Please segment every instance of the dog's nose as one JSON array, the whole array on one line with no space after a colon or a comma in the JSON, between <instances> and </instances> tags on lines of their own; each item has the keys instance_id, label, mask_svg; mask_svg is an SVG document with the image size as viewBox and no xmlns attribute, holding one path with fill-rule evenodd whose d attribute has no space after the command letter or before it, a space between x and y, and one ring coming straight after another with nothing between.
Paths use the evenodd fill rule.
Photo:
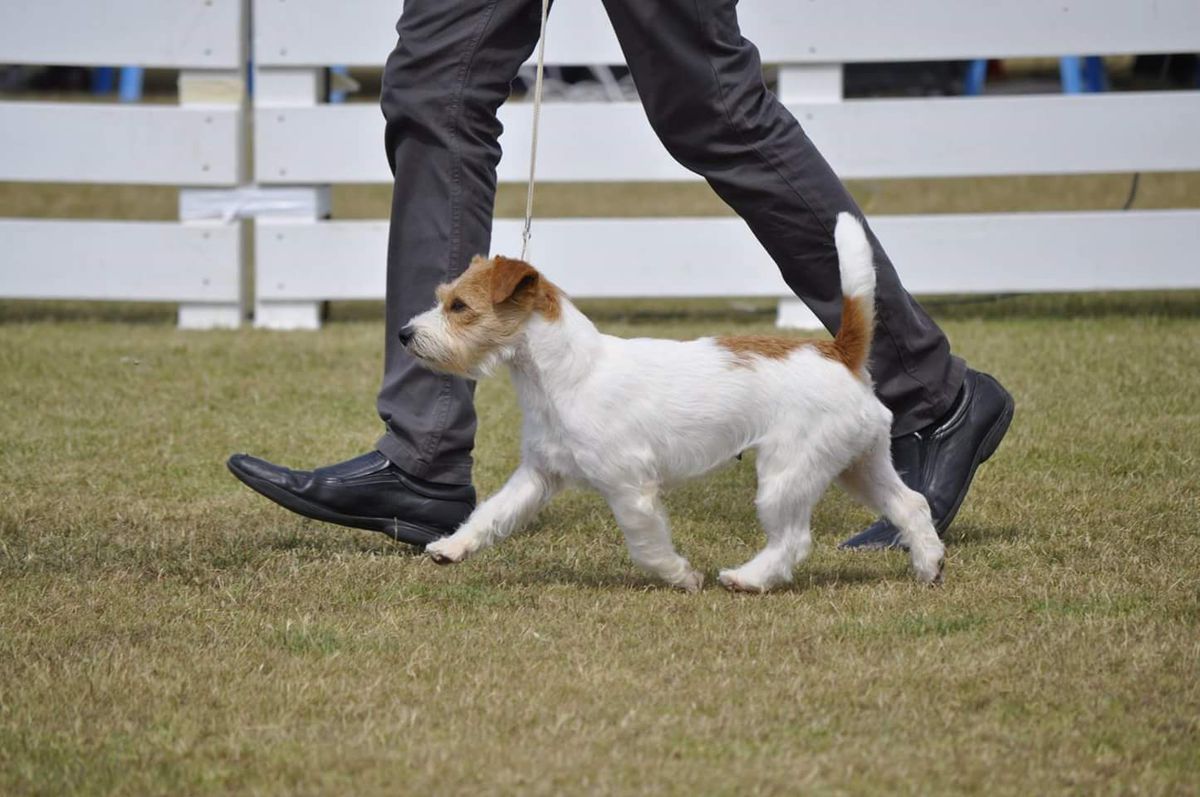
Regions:
<instances>
[{"instance_id":1,"label":"dog's nose","mask_svg":"<svg viewBox=\"0 0 1200 797\"><path fill-rule=\"evenodd\" d=\"M398 334L398 337L402 345L407 347L415 335L415 330L411 324L408 324L401 328Z\"/></svg>"}]
</instances>

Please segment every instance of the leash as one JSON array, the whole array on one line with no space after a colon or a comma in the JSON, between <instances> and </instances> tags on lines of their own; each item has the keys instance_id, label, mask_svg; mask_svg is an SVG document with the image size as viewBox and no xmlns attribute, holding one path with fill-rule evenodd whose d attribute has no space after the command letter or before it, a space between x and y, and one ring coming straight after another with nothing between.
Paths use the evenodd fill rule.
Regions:
<instances>
[{"instance_id":1,"label":"leash","mask_svg":"<svg viewBox=\"0 0 1200 797\"><path fill-rule=\"evenodd\" d=\"M522 234L521 260L526 260L531 233L539 127L540 114L543 90L546 34L550 0L542 0L540 35L537 56L530 152L530 162L524 222Z\"/></svg>"}]
</instances>

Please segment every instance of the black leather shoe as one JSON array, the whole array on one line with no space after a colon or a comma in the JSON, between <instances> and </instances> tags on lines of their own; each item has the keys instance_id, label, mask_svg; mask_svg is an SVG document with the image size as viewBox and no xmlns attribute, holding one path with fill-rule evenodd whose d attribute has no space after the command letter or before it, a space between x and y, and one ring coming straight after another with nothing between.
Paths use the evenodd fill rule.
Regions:
<instances>
[{"instance_id":1,"label":"black leather shoe","mask_svg":"<svg viewBox=\"0 0 1200 797\"><path fill-rule=\"evenodd\" d=\"M406 543L421 546L453 532L473 511L476 496L473 486L444 485L417 479L403 472L379 452L373 451L345 462L311 471L294 471L245 454L234 454L226 463L233 475L252 489L287 509L307 517L354 528L378 531Z\"/></svg>"},{"instance_id":2,"label":"black leather shoe","mask_svg":"<svg viewBox=\"0 0 1200 797\"><path fill-rule=\"evenodd\" d=\"M949 528L967 493L977 468L993 454L1010 425L1015 405L1010 394L990 375L968 369L962 387L954 405L944 417L920 431L892 439L892 461L905 484L924 495L929 503L935 526L940 536ZM881 517L864 531L840 544L839 549L875 549L902 548L898 528Z\"/></svg>"}]
</instances>

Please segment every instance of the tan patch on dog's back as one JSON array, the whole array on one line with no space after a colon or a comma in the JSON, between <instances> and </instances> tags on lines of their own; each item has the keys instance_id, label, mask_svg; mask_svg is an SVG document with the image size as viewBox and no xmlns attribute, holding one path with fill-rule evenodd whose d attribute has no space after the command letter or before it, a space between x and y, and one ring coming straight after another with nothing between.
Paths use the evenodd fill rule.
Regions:
<instances>
[{"instance_id":1,"label":"tan patch on dog's back","mask_svg":"<svg viewBox=\"0 0 1200 797\"><path fill-rule=\"evenodd\" d=\"M720 336L715 339L718 345L735 355L737 365L750 368L755 358L782 360L797 350L806 347L815 349L821 356L835 360L839 359L833 340L813 340L764 335L746 335L742 336Z\"/></svg>"},{"instance_id":2,"label":"tan patch on dog's back","mask_svg":"<svg viewBox=\"0 0 1200 797\"><path fill-rule=\"evenodd\" d=\"M740 364L748 364L755 357L770 359L784 359L796 350L811 343L805 340L764 335L746 335L742 336L721 336L716 338L716 343L736 356Z\"/></svg>"}]
</instances>

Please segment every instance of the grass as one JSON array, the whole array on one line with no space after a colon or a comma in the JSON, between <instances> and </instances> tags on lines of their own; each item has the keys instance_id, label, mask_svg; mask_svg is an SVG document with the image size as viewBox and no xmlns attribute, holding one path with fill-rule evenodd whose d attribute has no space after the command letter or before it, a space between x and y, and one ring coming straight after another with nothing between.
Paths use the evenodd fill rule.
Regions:
<instances>
[{"instance_id":1,"label":"grass","mask_svg":"<svg viewBox=\"0 0 1200 797\"><path fill-rule=\"evenodd\" d=\"M665 591L630 566L609 513L592 495L563 495L527 534L459 568L443 569L377 535L337 529L292 516L239 486L222 467L227 454L242 449L302 467L360 453L373 443L381 329L379 303L334 304L333 323L320 333L177 333L170 306L0 302L0 794L789 793L1196 794L1200 780L1200 404L1200 293L930 299L959 352L1001 377L1019 400L1015 425L952 529L948 581L939 591L917 587L899 554L839 554L832 545L871 518L835 492L815 516L818 548L790 591L759 597ZM1129 196L1129 174L851 182L852 191L869 214L1119 209ZM745 560L760 544L753 511L753 464L747 461L669 496L677 542L706 572ZM0 183L0 216L173 219L176 188ZM704 184L539 186L537 216L728 214ZM771 329L770 302L589 302L607 330L680 337ZM517 412L506 381L481 384L477 486L486 495L516 464ZM1200 207L1200 175L1143 174L1134 208ZM336 218L386 217L389 186L335 187ZM497 215L521 216L523 185L501 185Z\"/></svg>"},{"instance_id":2,"label":"grass","mask_svg":"<svg viewBox=\"0 0 1200 797\"><path fill-rule=\"evenodd\" d=\"M1066 211L1119 210L1129 198L1133 178L1128 174L1090 174L993 177L853 180L846 183L866 214ZM732 212L705 183L546 183L537 187L535 211L538 218L595 217L730 216ZM0 217L85 218L132 219L167 221L177 219L178 189L170 186L51 184L0 182ZM1192 172L1142 173L1132 206L1133 210L1200 208L1200 173ZM380 219L389 216L391 185L335 185L332 190L332 213L338 219ZM496 204L496 217L523 218L526 196L525 183L501 183Z\"/></svg>"},{"instance_id":3,"label":"grass","mask_svg":"<svg viewBox=\"0 0 1200 797\"><path fill-rule=\"evenodd\" d=\"M958 352L999 376L1018 398L1014 427L952 528L947 584L935 591L914 584L901 555L838 553L832 544L870 519L841 494L830 493L814 518L818 547L790 590L762 597L732 596L712 587L693 597L662 589L631 567L607 509L589 494L569 493L552 504L530 532L458 568L441 568L378 535L337 529L290 515L241 487L223 469L226 455L242 449L302 467L364 451L379 430L372 413L382 334L375 307L335 307L336 322L320 333L177 332L160 309L0 304L0 793L738 793L1195 793L1200 779L1200 403L1200 293L934 302ZM760 542L753 514L753 466L746 461L668 497L678 543L706 572L746 559ZM596 303L589 306L611 332L677 336L769 330L770 316L757 305ZM481 384L477 484L484 494L496 489L516 461L517 411L506 379Z\"/></svg>"}]
</instances>

